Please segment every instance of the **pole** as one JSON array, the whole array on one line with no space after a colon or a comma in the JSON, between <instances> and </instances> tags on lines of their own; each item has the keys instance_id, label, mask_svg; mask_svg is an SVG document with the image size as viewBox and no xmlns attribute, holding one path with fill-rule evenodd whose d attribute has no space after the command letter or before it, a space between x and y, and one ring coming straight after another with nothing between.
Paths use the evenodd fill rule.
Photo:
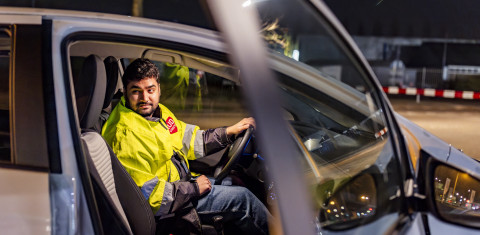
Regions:
<instances>
[{"instance_id":1,"label":"pole","mask_svg":"<svg viewBox=\"0 0 480 235\"><path fill-rule=\"evenodd\" d=\"M138 17L142 17L143 15L143 0L133 0L132 5L132 15Z\"/></svg>"},{"instance_id":2,"label":"pole","mask_svg":"<svg viewBox=\"0 0 480 235\"><path fill-rule=\"evenodd\" d=\"M454 182L453 194L455 197L455 203L457 203L457 198L455 194L456 186L458 180L458 176L459 174L457 171L456 177L455 184Z\"/></svg>"},{"instance_id":3,"label":"pole","mask_svg":"<svg viewBox=\"0 0 480 235\"><path fill-rule=\"evenodd\" d=\"M425 85L426 73L426 67L423 67L422 70L422 77L421 88L424 89L425 89ZM416 103L420 103L420 96L417 92L416 101Z\"/></svg>"}]
</instances>

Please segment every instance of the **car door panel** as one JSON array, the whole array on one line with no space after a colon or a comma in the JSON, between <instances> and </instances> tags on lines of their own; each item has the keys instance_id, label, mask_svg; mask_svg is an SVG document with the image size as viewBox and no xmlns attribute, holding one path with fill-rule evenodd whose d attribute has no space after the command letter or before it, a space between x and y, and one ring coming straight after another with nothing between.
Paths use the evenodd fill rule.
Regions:
<instances>
[{"instance_id":1,"label":"car door panel","mask_svg":"<svg viewBox=\"0 0 480 235\"><path fill-rule=\"evenodd\" d=\"M50 234L51 230L51 222L50 199L48 173L14 169L0 168L0 227L2 227L2 233L9 234Z\"/></svg>"},{"instance_id":2,"label":"car door panel","mask_svg":"<svg viewBox=\"0 0 480 235\"><path fill-rule=\"evenodd\" d=\"M51 217L49 179L49 161L46 141L42 78L41 61L41 17L16 14L0 16L1 37L2 43L1 48L2 72L0 81L2 87L0 95L1 123L1 133L0 184L0 226L5 234L51 234Z\"/></svg>"}]
</instances>

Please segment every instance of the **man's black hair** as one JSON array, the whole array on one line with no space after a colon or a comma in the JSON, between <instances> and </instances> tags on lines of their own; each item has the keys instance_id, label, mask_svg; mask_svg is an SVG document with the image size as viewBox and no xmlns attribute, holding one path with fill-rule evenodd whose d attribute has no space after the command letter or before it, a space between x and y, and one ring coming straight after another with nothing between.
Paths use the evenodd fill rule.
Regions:
<instances>
[{"instance_id":1,"label":"man's black hair","mask_svg":"<svg viewBox=\"0 0 480 235\"><path fill-rule=\"evenodd\" d=\"M150 78L152 77L156 79L159 84L160 84L159 77L159 71L156 65L152 63L149 59L148 59L141 58L134 60L126 69L123 76L122 77L122 82L124 87L125 93L126 91L127 85L132 81L139 81L143 79L144 78Z\"/></svg>"}]
</instances>

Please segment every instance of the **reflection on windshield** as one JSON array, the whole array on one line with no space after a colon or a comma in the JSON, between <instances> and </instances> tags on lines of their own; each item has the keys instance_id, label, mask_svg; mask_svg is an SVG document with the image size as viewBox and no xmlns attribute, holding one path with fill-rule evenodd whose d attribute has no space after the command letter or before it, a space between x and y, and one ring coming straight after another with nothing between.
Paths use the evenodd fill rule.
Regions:
<instances>
[{"instance_id":1,"label":"reflection on windshield","mask_svg":"<svg viewBox=\"0 0 480 235\"><path fill-rule=\"evenodd\" d=\"M317 193L325 195L325 200L321 202L322 206L319 215L319 219L322 226L325 226L337 224L348 221L367 219L375 214L377 205L377 193L374 178L369 174L363 174L342 184L340 188L334 191L332 187L334 184L329 181L318 186Z\"/></svg>"},{"instance_id":2,"label":"reflection on windshield","mask_svg":"<svg viewBox=\"0 0 480 235\"><path fill-rule=\"evenodd\" d=\"M280 80L291 84L282 86L281 93L284 97L282 104L285 110L289 115L289 121L306 148L314 158L317 165L323 166L329 163L336 163L347 158L351 160L353 156L357 156L361 153L363 149L367 149L376 143L385 139L386 129L382 123L378 123L379 117L382 113L378 110L368 116L345 104L331 99L331 97L326 97L322 99L324 95L319 91L303 86L296 82L287 81L288 77L279 74ZM376 154L371 154L368 158L373 165L375 158L381 150L380 148ZM312 96L305 96L310 93Z\"/></svg>"},{"instance_id":3,"label":"reflection on windshield","mask_svg":"<svg viewBox=\"0 0 480 235\"><path fill-rule=\"evenodd\" d=\"M394 157L383 110L379 106L379 97L370 81L349 50L335 32L309 3L283 0L269 1L251 1L257 9L263 24L261 32L272 53L271 57L274 62L282 98L281 102L285 113L285 117L291 126L292 133L304 155L301 161L305 175L311 187L317 217L313 219L326 229L350 229L355 226L337 226L352 220L361 223L368 223L379 218L372 215L398 213L397 202L400 182L398 171L399 167ZM363 220L366 216L374 219ZM381 209L375 205L382 205Z\"/></svg>"},{"instance_id":4,"label":"reflection on windshield","mask_svg":"<svg viewBox=\"0 0 480 235\"><path fill-rule=\"evenodd\" d=\"M328 29L317 24L323 21L313 10L312 7L304 7L300 4L285 1L276 1L276 5L269 1L261 1L256 4L259 10L263 25L262 32L265 40L270 49L278 53L293 59L304 63L316 69L325 75L343 82L360 91L366 92L369 87L365 80L358 79L359 72L349 56L343 52L341 45L337 42ZM279 3L284 2L284 5Z\"/></svg>"}]
</instances>

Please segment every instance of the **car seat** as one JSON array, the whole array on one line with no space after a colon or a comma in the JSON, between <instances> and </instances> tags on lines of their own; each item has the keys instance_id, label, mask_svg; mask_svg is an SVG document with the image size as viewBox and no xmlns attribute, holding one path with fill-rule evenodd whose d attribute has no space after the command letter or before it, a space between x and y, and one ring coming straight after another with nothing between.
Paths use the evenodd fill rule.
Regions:
<instances>
[{"instance_id":1,"label":"car seat","mask_svg":"<svg viewBox=\"0 0 480 235\"><path fill-rule=\"evenodd\" d=\"M155 219L148 203L138 187L130 176L123 167L111 149L100 134L95 131L91 131L98 122L103 107L105 103L105 96L107 88L107 81L105 67L103 61L97 55L90 55L85 59L80 76L74 82L77 110L82 131L81 138L84 149L84 153L87 161L103 230L104 234L155 234L156 226Z\"/></svg>"}]
</instances>

